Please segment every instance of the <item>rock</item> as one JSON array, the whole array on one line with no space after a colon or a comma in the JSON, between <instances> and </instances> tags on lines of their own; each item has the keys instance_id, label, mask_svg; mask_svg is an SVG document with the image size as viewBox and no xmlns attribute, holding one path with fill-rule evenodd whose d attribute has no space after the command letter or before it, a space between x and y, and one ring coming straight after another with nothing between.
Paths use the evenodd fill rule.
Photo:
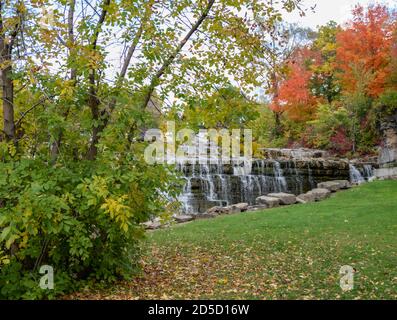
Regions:
<instances>
[{"instance_id":1,"label":"rock","mask_svg":"<svg viewBox=\"0 0 397 320\"><path fill-rule=\"evenodd\" d=\"M296 196L292 194L282 193L273 193L266 195L269 197L275 198L279 199L281 204L284 205L288 205L295 204L296 202Z\"/></svg>"},{"instance_id":2,"label":"rock","mask_svg":"<svg viewBox=\"0 0 397 320\"><path fill-rule=\"evenodd\" d=\"M307 202L297 197L296 201L297 199L297 203L302 204L306 204Z\"/></svg>"},{"instance_id":3,"label":"rock","mask_svg":"<svg viewBox=\"0 0 397 320\"><path fill-rule=\"evenodd\" d=\"M241 213L242 212L248 211L247 210L249 206L249 204L247 203L239 203L231 206L234 207L238 209L240 209Z\"/></svg>"},{"instance_id":4,"label":"rock","mask_svg":"<svg viewBox=\"0 0 397 320\"><path fill-rule=\"evenodd\" d=\"M259 205L266 206L264 207L269 208L278 207L280 204L280 199L278 198L266 196L261 196L256 199L256 203Z\"/></svg>"},{"instance_id":5,"label":"rock","mask_svg":"<svg viewBox=\"0 0 397 320\"><path fill-rule=\"evenodd\" d=\"M141 224L146 228L144 229L153 230L158 229L162 226L160 222L153 221L149 221Z\"/></svg>"},{"instance_id":6,"label":"rock","mask_svg":"<svg viewBox=\"0 0 397 320\"><path fill-rule=\"evenodd\" d=\"M393 167L395 168L384 168L376 169L375 172L375 176L377 179L384 180L390 179L395 180L397 176L397 167Z\"/></svg>"},{"instance_id":7,"label":"rock","mask_svg":"<svg viewBox=\"0 0 397 320\"><path fill-rule=\"evenodd\" d=\"M322 188L327 189L332 192L335 192L341 189L340 183L333 181L326 181L328 182L323 182L318 184L317 186L318 188Z\"/></svg>"},{"instance_id":8,"label":"rock","mask_svg":"<svg viewBox=\"0 0 397 320\"><path fill-rule=\"evenodd\" d=\"M215 214L217 215L222 214L226 214L230 212L230 208L224 207L217 206L213 207L207 210L207 213L210 214Z\"/></svg>"},{"instance_id":9,"label":"rock","mask_svg":"<svg viewBox=\"0 0 397 320\"><path fill-rule=\"evenodd\" d=\"M268 209L267 205L256 205L254 206L249 206L247 210L249 212L259 211Z\"/></svg>"},{"instance_id":10,"label":"rock","mask_svg":"<svg viewBox=\"0 0 397 320\"><path fill-rule=\"evenodd\" d=\"M386 164L388 168L393 167L397 167L397 109L395 109L394 112L382 112L387 110L380 111L384 114L380 122L380 129L382 136L382 142L380 150L379 159L379 163L383 168Z\"/></svg>"},{"instance_id":11,"label":"rock","mask_svg":"<svg viewBox=\"0 0 397 320\"><path fill-rule=\"evenodd\" d=\"M190 215L179 215L174 217L176 222L179 223L183 223L188 222L194 220L194 217Z\"/></svg>"},{"instance_id":12,"label":"rock","mask_svg":"<svg viewBox=\"0 0 397 320\"><path fill-rule=\"evenodd\" d=\"M240 211L242 210L235 205L230 205L232 206L225 207L225 212L223 213L230 214L234 214L242 212Z\"/></svg>"},{"instance_id":13,"label":"rock","mask_svg":"<svg viewBox=\"0 0 397 320\"><path fill-rule=\"evenodd\" d=\"M303 201L303 203L309 203L314 202L316 201L316 197L315 194L309 192L309 193L302 194L297 197L297 201Z\"/></svg>"},{"instance_id":14,"label":"rock","mask_svg":"<svg viewBox=\"0 0 397 320\"><path fill-rule=\"evenodd\" d=\"M331 193L332 192L327 189L321 188L317 188L308 192L307 194L311 194L314 195L316 201L320 201L325 199L329 197Z\"/></svg>"},{"instance_id":15,"label":"rock","mask_svg":"<svg viewBox=\"0 0 397 320\"><path fill-rule=\"evenodd\" d=\"M273 148L266 148L264 149L260 149L265 157L266 158L281 159L279 158L297 159L320 158L324 158L329 157L329 153L325 151L321 150L310 149L304 148L285 149Z\"/></svg>"},{"instance_id":16,"label":"rock","mask_svg":"<svg viewBox=\"0 0 397 320\"><path fill-rule=\"evenodd\" d=\"M351 181L345 180L336 180L332 182L334 182L339 183L340 187L340 189L348 189L352 187L351 183L349 182Z\"/></svg>"},{"instance_id":17,"label":"rock","mask_svg":"<svg viewBox=\"0 0 397 320\"><path fill-rule=\"evenodd\" d=\"M243 168L232 164L221 164L201 165L183 164L179 169L183 174L186 180L186 186L183 197L185 204L192 212L199 213L205 212L210 208L217 206L225 207L225 206L242 202L247 202L251 205L256 204L255 199L269 192L276 193L278 192L271 180L267 181L264 177L269 176L274 177L275 172L282 175L288 188L288 193L297 195L313 188L312 181L316 182L349 179L349 160L326 157L317 150L299 150L289 150L273 157L261 159L252 159L251 168L245 172L236 172ZM217 195L216 199L210 197L209 182L213 193ZM239 174L233 173L247 173L251 171L249 177L243 177ZM258 189L270 190L259 194ZM246 188L247 181L253 189ZM225 214L221 209L217 213ZM279 150L273 150L278 154Z\"/></svg>"}]
</instances>

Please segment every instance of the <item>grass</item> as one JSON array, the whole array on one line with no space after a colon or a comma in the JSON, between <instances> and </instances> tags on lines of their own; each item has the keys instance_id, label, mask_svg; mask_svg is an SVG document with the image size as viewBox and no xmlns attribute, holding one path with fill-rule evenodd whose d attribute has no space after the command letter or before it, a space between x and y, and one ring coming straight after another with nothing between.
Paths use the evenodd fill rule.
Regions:
<instances>
[{"instance_id":1,"label":"grass","mask_svg":"<svg viewBox=\"0 0 397 320\"><path fill-rule=\"evenodd\" d=\"M147 240L147 252L143 260L144 271L139 278L104 290L78 294L74 298L147 299L355 299L397 299L397 181L377 181L334 194L331 199L317 203L284 207L258 212L224 216L209 220L198 221L150 233ZM354 290L344 293L339 286L339 269L348 264L357 270L354 276Z\"/></svg>"}]
</instances>

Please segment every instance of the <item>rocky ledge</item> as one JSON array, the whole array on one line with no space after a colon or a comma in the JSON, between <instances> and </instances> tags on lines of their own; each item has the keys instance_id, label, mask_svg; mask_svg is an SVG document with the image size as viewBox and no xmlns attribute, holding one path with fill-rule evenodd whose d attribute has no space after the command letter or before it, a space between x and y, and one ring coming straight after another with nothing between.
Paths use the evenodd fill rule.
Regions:
<instances>
[{"instance_id":1,"label":"rocky ledge","mask_svg":"<svg viewBox=\"0 0 397 320\"><path fill-rule=\"evenodd\" d=\"M380 179L397 179L397 109L393 114L389 114L384 117L381 122L380 126L380 130L382 134L383 140L379 150L379 168L375 172L375 176Z\"/></svg>"},{"instance_id":2,"label":"rocky ledge","mask_svg":"<svg viewBox=\"0 0 397 320\"><path fill-rule=\"evenodd\" d=\"M353 185L347 180L336 180L332 181L328 181L317 184L317 188L311 190L303 194L297 195L286 193L272 193L256 198L256 204L251 206L247 203L240 203L224 207L216 206L209 209L203 213L195 215L175 215L172 220L166 224L162 224L158 218L153 221L150 221L143 224L146 229L153 230L172 225L174 223L184 223L200 219L210 219L222 215L235 214L245 212L261 211L281 206L287 206L297 204L303 204L325 200L333 193L342 190L350 189Z\"/></svg>"}]
</instances>

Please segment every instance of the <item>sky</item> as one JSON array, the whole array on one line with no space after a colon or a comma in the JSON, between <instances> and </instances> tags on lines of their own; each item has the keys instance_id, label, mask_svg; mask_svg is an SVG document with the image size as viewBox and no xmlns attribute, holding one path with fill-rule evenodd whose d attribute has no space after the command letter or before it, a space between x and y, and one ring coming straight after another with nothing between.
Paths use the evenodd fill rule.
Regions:
<instances>
[{"instance_id":1,"label":"sky","mask_svg":"<svg viewBox=\"0 0 397 320\"><path fill-rule=\"evenodd\" d=\"M383 3L388 5L392 7L397 7L397 0L385 0L381 1L367 0L303 0L306 7L317 5L314 13L308 12L306 16L302 18L295 14L290 14L285 17L287 21L299 23L299 25L315 29L317 26L326 24L328 21L333 20L340 24L342 24L351 18L351 10L357 3L361 4L365 6L372 3Z\"/></svg>"}]
</instances>

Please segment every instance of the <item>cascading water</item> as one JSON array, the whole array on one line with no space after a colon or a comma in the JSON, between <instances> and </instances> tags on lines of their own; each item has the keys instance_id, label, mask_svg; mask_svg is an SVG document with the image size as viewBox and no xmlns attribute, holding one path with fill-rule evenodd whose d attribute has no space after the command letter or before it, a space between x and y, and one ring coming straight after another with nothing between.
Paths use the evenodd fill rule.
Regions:
<instances>
[{"instance_id":1,"label":"cascading water","mask_svg":"<svg viewBox=\"0 0 397 320\"><path fill-rule=\"evenodd\" d=\"M316 186L315 179L314 181L312 170L310 166L310 163L308 163L307 166L308 178L310 186L310 189L314 189Z\"/></svg>"},{"instance_id":2,"label":"cascading water","mask_svg":"<svg viewBox=\"0 0 397 320\"><path fill-rule=\"evenodd\" d=\"M350 177L350 181L353 183L360 184L364 182L365 182L365 180L360 171L354 165L350 164L349 167Z\"/></svg>"},{"instance_id":3,"label":"cascading water","mask_svg":"<svg viewBox=\"0 0 397 320\"><path fill-rule=\"evenodd\" d=\"M358 168L358 165L349 164L350 181L353 183L360 184L369 181L373 178L374 174L373 166L368 164L365 164Z\"/></svg>"},{"instance_id":4,"label":"cascading water","mask_svg":"<svg viewBox=\"0 0 397 320\"><path fill-rule=\"evenodd\" d=\"M264 160L249 160L245 158L234 159L230 162L223 162L219 154L221 149L215 145L200 149L201 145L206 143L206 138L199 136L194 145L186 146L185 151L189 155L176 158L177 168L187 180L182 193L178 199L182 204L182 212L190 214L202 213L214 206L225 206L245 202L251 205L255 204L256 198L260 196L275 192L286 192L298 195L314 188L319 182L349 178L349 167L348 162L314 158L304 158L305 154L319 155L321 152L297 151L299 157L295 159L291 157L271 158ZM360 179L356 171L351 168L350 173L353 179ZM190 150L200 150L198 155L190 157ZM293 150L288 153L295 155Z\"/></svg>"},{"instance_id":5,"label":"cascading water","mask_svg":"<svg viewBox=\"0 0 397 320\"><path fill-rule=\"evenodd\" d=\"M367 178L365 179L370 180L374 175L374 171L372 165L364 165L363 168L364 174L364 178Z\"/></svg>"},{"instance_id":6,"label":"cascading water","mask_svg":"<svg viewBox=\"0 0 397 320\"><path fill-rule=\"evenodd\" d=\"M287 190L287 186L285 178L283 174L283 170L282 170L279 162L275 160L274 165L274 174L276 181L276 191L278 192L285 191Z\"/></svg>"},{"instance_id":7,"label":"cascading water","mask_svg":"<svg viewBox=\"0 0 397 320\"><path fill-rule=\"evenodd\" d=\"M310 161L298 163L290 160L253 160L252 163L232 164L225 164L220 161L218 163L204 164L195 163L191 164L187 163L178 163L178 169L185 176L186 184L182 194L178 200L183 204L182 209L184 213L194 214L204 212L208 209L214 206L225 206L242 202L255 204L256 197L275 192L289 192L297 195L313 188L319 182L324 181L315 175L316 169L310 168ZM348 177L339 175L334 177L334 179L345 179Z\"/></svg>"}]
</instances>

